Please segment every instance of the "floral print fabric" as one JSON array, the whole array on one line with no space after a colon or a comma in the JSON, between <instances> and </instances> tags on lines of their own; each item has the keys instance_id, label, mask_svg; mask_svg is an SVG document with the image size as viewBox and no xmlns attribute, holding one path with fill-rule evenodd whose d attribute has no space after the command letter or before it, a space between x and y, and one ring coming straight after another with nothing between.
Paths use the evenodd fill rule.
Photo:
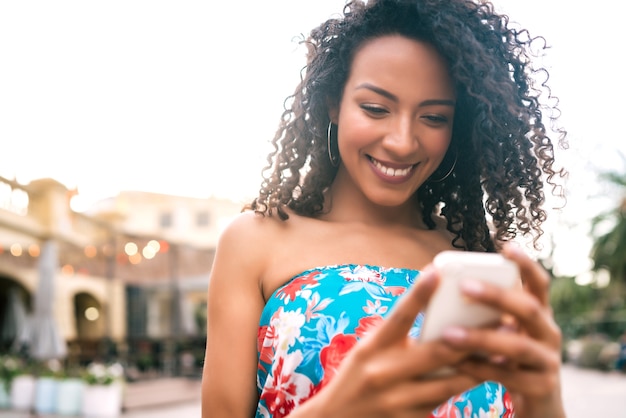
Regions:
<instances>
[{"instance_id":1,"label":"floral print fabric","mask_svg":"<svg viewBox=\"0 0 626 418\"><path fill-rule=\"evenodd\" d=\"M330 381L335 374L341 361L356 342L382 321L400 295L419 278L419 272L415 270L359 265L340 265L313 269L303 272L275 291L263 310L258 333L258 361L257 384L259 396L256 417L284 418L298 405L310 398ZM509 396L502 385L494 382L486 382L469 391L454 397L433 411L432 417L490 417L514 417ZM421 313L417 318L410 332L412 338L419 335L423 319Z\"/></svg>"}]
</instances>

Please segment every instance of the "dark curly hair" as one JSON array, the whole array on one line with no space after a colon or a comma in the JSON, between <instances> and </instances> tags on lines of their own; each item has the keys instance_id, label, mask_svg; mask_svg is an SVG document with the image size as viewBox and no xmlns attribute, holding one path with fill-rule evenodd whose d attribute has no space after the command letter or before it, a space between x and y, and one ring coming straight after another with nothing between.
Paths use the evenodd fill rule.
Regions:
<instances>
[{"instance_id":1,"label":"dark curly hair","mask_svg":"<svg viewBox=\"0 0 626 418\"><path fill-rule=\"evenodd\" d=\"M535 69L531 60L547 48L544 38L530 36L527 30L514 28L507 16L496 13L492 4L484 1L456 0L357 0L346 3L342 16L328 20L313 30L303 42L308 47L307 64L294 94L287 99L279 128L273 140L259 195L250 206L255 212L270 216L275 212L283 220L288 218L286 207L303 216L314 216L324 211L324 195L338 171L329 160L327 146L327 128L329 124L329 107L339 105L355 53L366 41L385 35L397 34L433 45L446 61L457 92L457 101L451 142L446 156L431 178L442 178L453 167L453 172L442 181L426 181L418 190L415 197L421 206L423 220L430 229L435 228L433 214L442 214L447 221L447 228L454 236L453 245L473 251L495 251L497 242L510 240L519 234L532 236L536 248L547 213L541 208L545 200L544 181L552 187L552 193L563 196L557 181L567 173L554 167L554 148L544 123L544 111L564 148L566 132L554 124L559 115L558 102L547 86L548 72L543 68ZM539 103L541 94L547 95L548 103Z\"/></svg>"}]
</instances>

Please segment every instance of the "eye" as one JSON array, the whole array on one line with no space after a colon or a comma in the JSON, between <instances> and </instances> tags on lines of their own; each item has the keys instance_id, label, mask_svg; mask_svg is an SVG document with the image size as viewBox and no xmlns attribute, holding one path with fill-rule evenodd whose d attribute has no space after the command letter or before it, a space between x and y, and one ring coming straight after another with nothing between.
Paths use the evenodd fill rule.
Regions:
<instances>
[{"instance_id":1,"label":"eye","mask_svg":"<svg viewBox=\"0 0 626 418\"><path fill-rule=\"evenodd\" d=\"M381 106L368 104L363 104L359 106L367 113L374 116L378 117L383 116L389 113L387 109Z\"/></svg>"},{"instance_id":2,"label":"eye","mask_svg":"<svg viewBox=\"0 0 626 418\"><path fill-rule=\"evenodd\" d=\"M428 123L436 125L447 124L449 120L448 116L437 114L428 114L422 116L422 119L426 120Z\"/></svg>"}]
</instances>

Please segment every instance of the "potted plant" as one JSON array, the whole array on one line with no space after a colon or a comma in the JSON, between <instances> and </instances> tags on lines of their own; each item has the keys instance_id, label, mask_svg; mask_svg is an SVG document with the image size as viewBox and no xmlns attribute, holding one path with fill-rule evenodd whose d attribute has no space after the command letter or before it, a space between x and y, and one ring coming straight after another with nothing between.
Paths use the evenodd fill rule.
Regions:
<instances>
[{"instance_id":1,"label":"potted plant","mask_svg":"<svg viewBox=\"0 0 626 418\"><path fill-rule=\"evenodd\" d=\"M82 412L85 417L115 417L120 415L122 403L122 387L124 371L122 366L118 363L107 365L100 363L92 363L86 369L83 375L83 380L85 384L83 395Z\"/></svg>"},{"instance_id":2,"label":"potted plant","mask_svg":"<svg viewBox=\"0 0 626 418\"><path fill-rule=\"evenodd\" d=\"M37 364L36 371L36 382L34 404L34 409L37 414L55 414L57 407L57 395L59 378L63 375L63 368L60 361L55 359Z\"/></svg>"},{"instance_id":3,"label":"potted plant","mask_svg":"<svg viewBox=\"0 0 626 418\"><path fill-rule=\"evenodd\" d=\"M29 363L19 357L12 357L18 363L11 373L12 377L6 383L10 400L10 407L15 410L22 411L29 411L33 408L34 401L36 380Z\"/></svg>"},{"instance_id":4,"label":"potted plant","mask_svg":"<svg viewBox=\"0 0 626 418\"><path fill-rule=\"evenodd\" d=\"M76 367L69 366L64 371L57 384L56 414L61 415L79 415L82 410L83 395L85 383L81 378L80 370Z\"/></svg>"},{"instance_id":5,"label":"potted plant","mask_svg":"<svg viewBox=\"0 0 626 418\"><path fill-rule=\"evenodd\" d=\"M0 355L0 408L5 409L11 407L11 389L14 379L22 373L23 369L23 362L17 357L9 355Z\"/></svg>"}]
</instances>

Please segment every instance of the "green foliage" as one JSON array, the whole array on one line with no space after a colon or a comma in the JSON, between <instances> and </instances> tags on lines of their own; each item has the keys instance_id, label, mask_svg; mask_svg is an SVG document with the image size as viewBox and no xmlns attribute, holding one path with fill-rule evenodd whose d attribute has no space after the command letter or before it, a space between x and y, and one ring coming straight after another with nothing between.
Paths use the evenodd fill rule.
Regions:
<instances>
[{"instance_id":1,"label":"green foliage","mask_svg":"<svg viewBox=\"0 0 626 418\"><path fill-rule=\"evenodd\" d=\"M0 355L0 379L5 386L7 393L10 389L14 378L28 372L27 364L20 358L15 356L9 355Z\"/></svg>"},{"instance_id":2,"label":"green foliage","mask_svg":"<svg viewBox=\"0 0 626 418\"><path fill-rule=\"evenodd\" d=\"M606 288L598 288L591 285L583 286L578 285L572 277L559 277L552 280L550 294L550 301L556 321L563 332L565 339L572 339L594 333L602 333L612 338L617 338L626 328L626 302L623 297L623 292L618 289L619 285L615 284Z\"/></svg>"},{"instance_id":3,"label":"green foliage","mask_svg":"<svg viewBox=\"0 0 626 418\"><path fill-rule=\"evenodd\" d=\"M594 242L590 255L594 263L593 270L605 269L609 271L612 281L626 283L626 170L622 172L603 172L598 177L614 191L617 197L617 206L592 218L591 231ZM626 156L624 160L626 165Z\"/></svg>"},{"instance_id":4,"label":"green foliage","mask_svg":"<svg viewBox=\"0 0 626 418\"><path fill-rule=\"evenodd\" d=\"M626 282L626 199L619 207L610 212L600 215L594 219L594 225L598 225L601 220L612 218L614 225L610 231L601 235L595 237L591 253L591 257L594 262L594 270L606 269L611 273L611 278L622 282Z\"/></svg>"},{"instance_id":5,"label":"green foliage","mask_svg":"<svg viewBox=\"0 0 626 418\"><path fill-rule=\"evenodd\" d=\"M555 319L561 328L566 338L575 338L588 332L586 325L589 320L597 299L599 290L588 286L581 286L575 283L574 279L570 277L558 277L553 280L551 284L550 295L550 300L554 313Z\"/></svg>"}]
</instances>

